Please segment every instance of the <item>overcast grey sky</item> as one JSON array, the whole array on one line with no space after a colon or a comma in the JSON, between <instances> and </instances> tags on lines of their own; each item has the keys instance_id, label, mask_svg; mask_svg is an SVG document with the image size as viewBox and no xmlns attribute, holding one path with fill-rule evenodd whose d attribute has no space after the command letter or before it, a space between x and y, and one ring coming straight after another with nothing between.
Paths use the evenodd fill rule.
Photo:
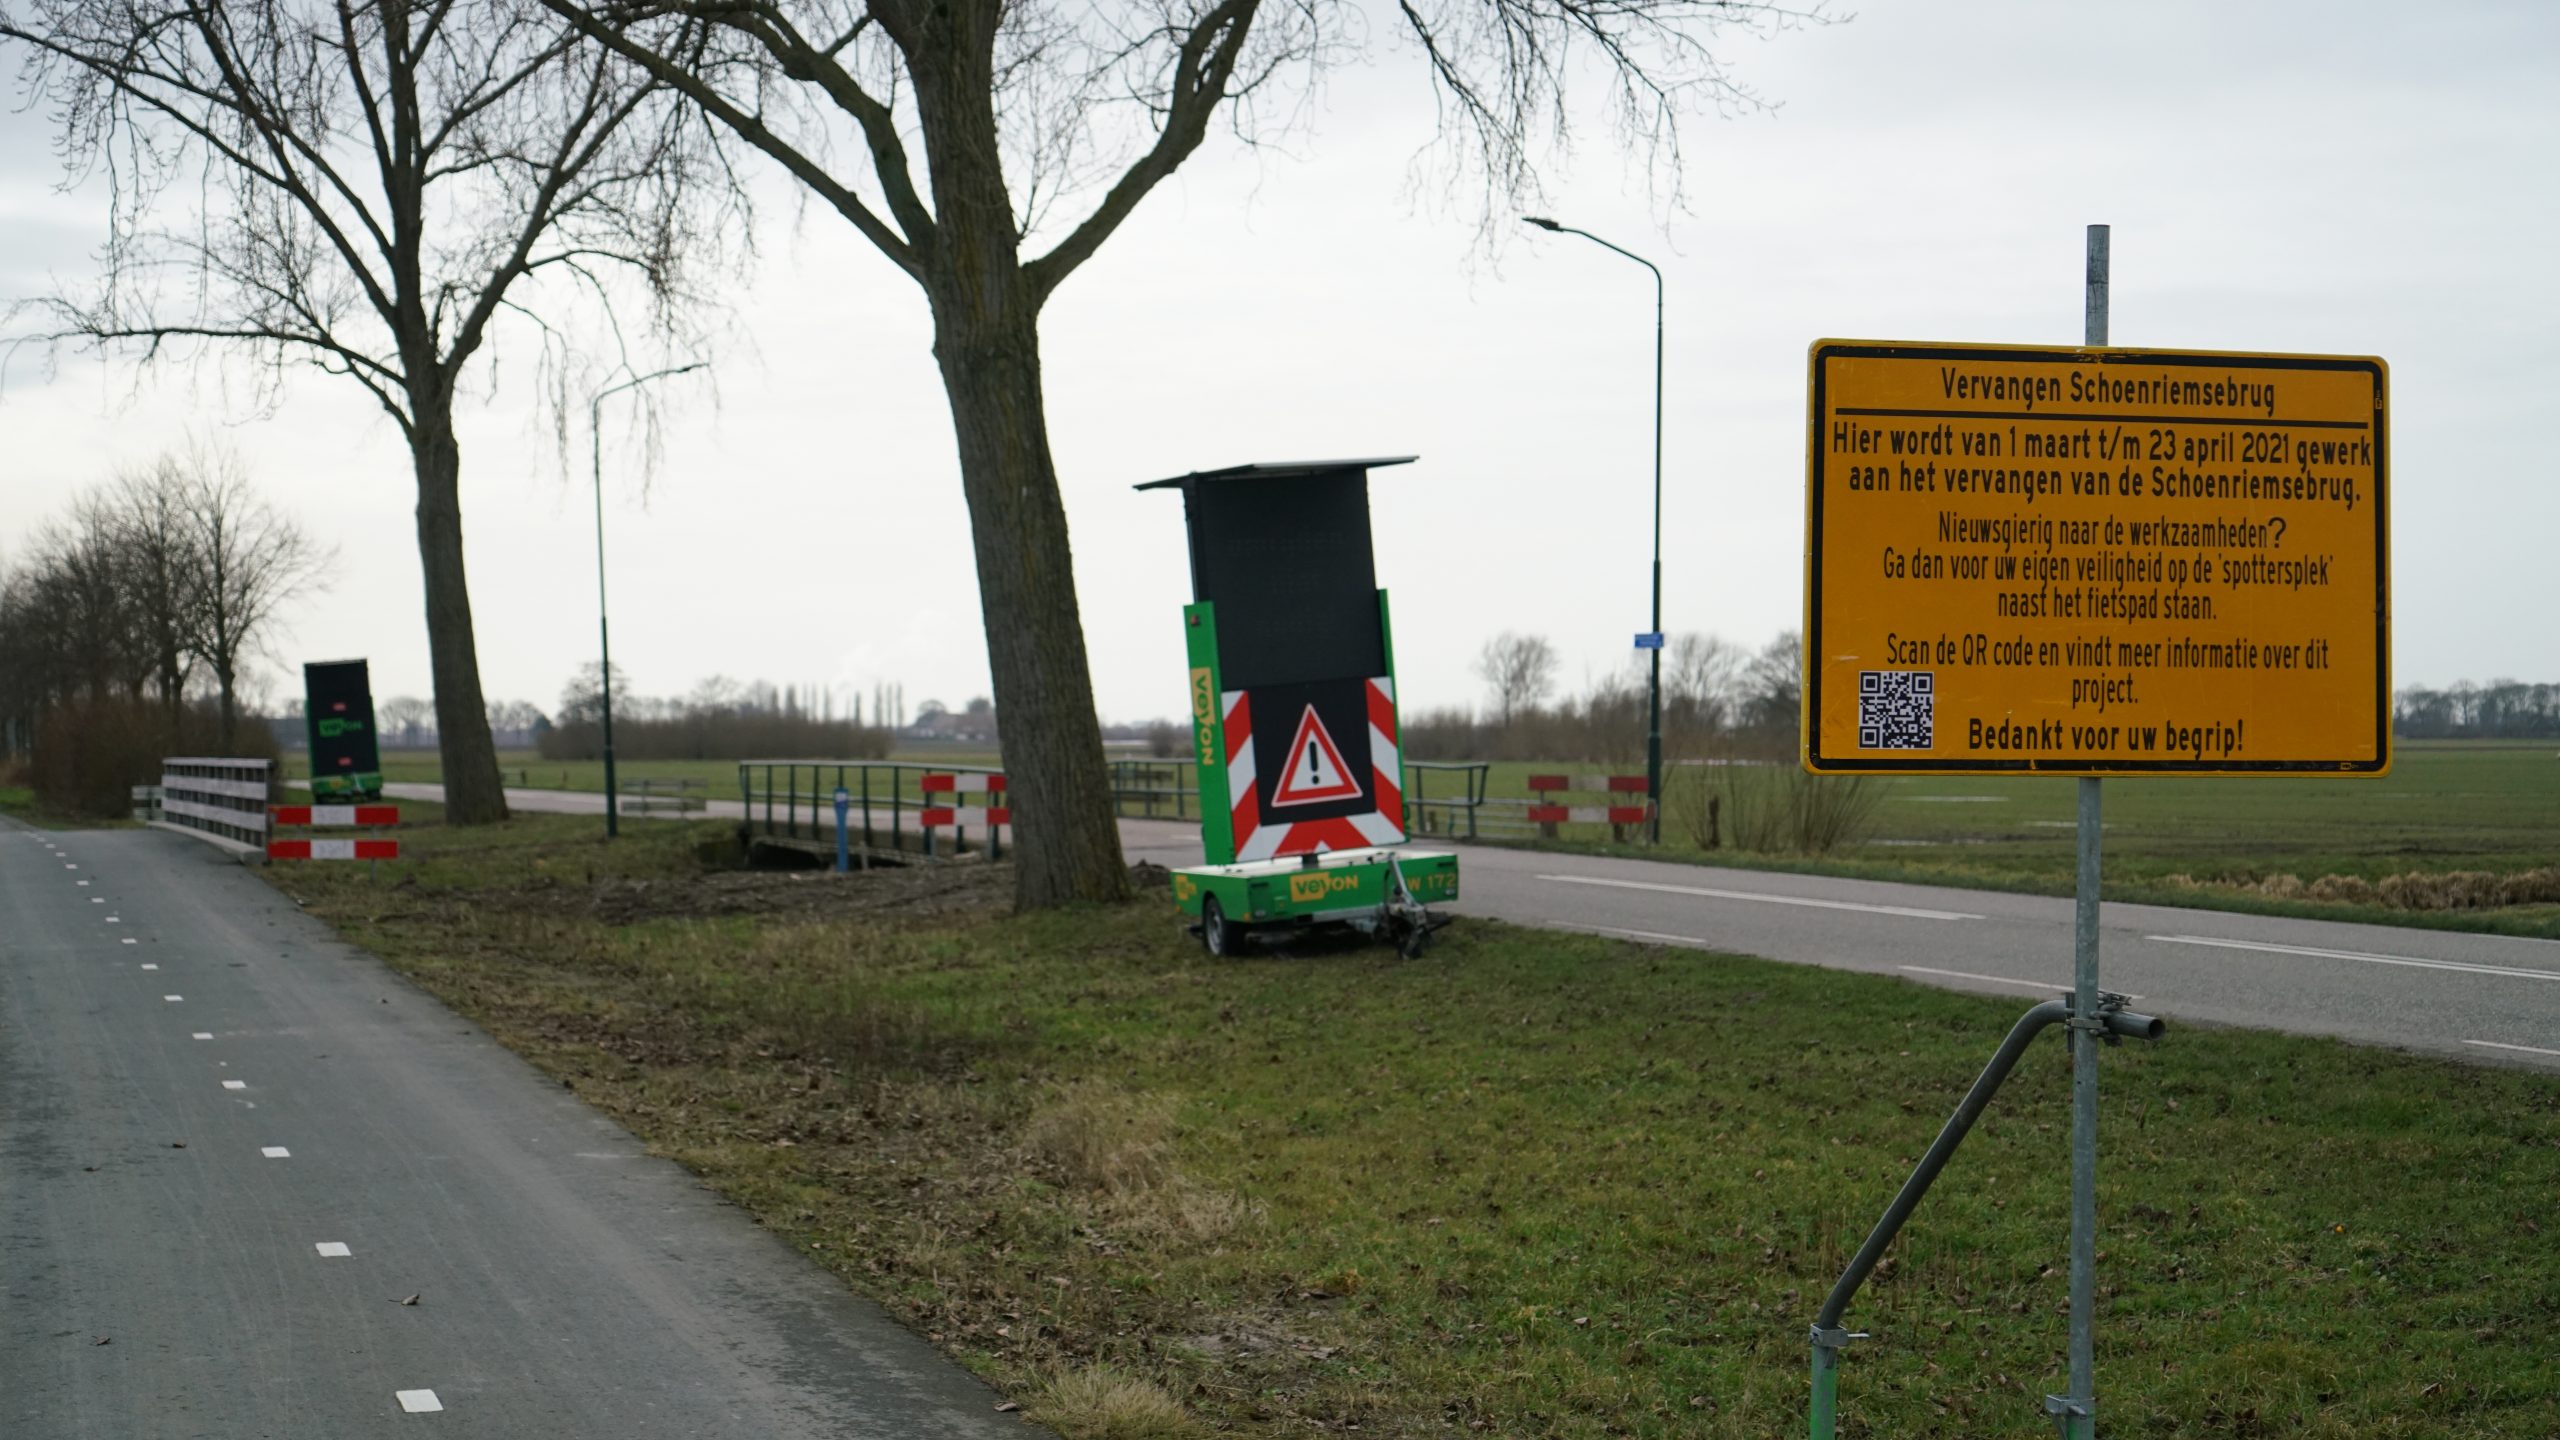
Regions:
<instances>
[{"instance_id":1,"label":"overcast grey sky","mask_svg":"<svg viewBox=\"0 0 2560 1440\"><path fill-rule=\"evenodd\" d=\"M2552 544L2560 535L2558 431L2560 5L1876 3L1846 24L1730 46L1736 72L1784 108L1690 130L1689 212L1663 216L1600 126L1587 128L1547 210L1658 260L1669 278L1665 626L1760 643L1800 616L1806 346L1818 337L2076 343L2083 225L2114 226L2114 340L2118 345L2377 354L2391 362L2397 676L2401 684L2560 676ZM1277 153L1212 140L1052 302L1044 329L1050 410L1101 708L1114 721L1181 711L1186 578L1177 499L1132 483L1247 460L1419 453L1372 482L1380 581L1394 592L1400 681L1408 706L1476 702L1475 648L1503 628L1550 636L1575 682L1626 662L1646 611L1652 283L1641 269L1577 238L1519 234L1478 252L1471 211L1416 197L1411 160L1431 140L1432 99L1411 54L1391 48L1330 78L1308 131ZM955 705L988 689L964 506L920 293L828 213L771 236L712 383L682 391L654 486L642 493L627 443L607 449L616 658L645 693L678 693L709 673L867 689L883 679ZM0 556L87 483L206 427L242 451L271 497L344 553L334 592L295 613L283 659L369 655L382 696L428 688L408 457L392 425L350 384L310 376L261 419L213 373L71 363L49 378L19 363L0 401ZM548 706L595 645L594 556L582 434L570 478L514 393L465 421L464 509L486 691ZM0 119L0 296L83 275L102 220L95 196L55 197L43 115Z\"/></svg>"}]
</instances>

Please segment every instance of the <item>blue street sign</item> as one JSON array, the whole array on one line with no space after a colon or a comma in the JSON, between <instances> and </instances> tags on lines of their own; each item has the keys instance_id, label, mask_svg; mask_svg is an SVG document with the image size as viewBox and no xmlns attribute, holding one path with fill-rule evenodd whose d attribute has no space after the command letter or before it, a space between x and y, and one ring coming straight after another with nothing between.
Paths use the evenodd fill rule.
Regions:
<instances>
[{"instance_id":1,"label":"blue street sign","mask_svg":"<svg viewBox=\"0 0 2560 1440\"><path fill-rule=\"evenodd\" d=\"M1664 648L1664 635L1658 631L1648 633L1638 633L1634 638L1634 647L1640 650L1658 650Z\"/></svg>"}]
</instances>

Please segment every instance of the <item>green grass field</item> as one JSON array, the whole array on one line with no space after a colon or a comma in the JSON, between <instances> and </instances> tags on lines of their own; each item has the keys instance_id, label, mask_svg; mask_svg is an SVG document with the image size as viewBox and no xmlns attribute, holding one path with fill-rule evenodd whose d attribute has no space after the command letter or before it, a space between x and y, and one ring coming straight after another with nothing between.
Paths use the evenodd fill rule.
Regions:
<instances>
[{"instance_id":1,"label":"green grass field","mask_svg":"<svg viewBox=\"0 0 2560 1440\"><path fill-rule=\"evenodd\" d=\"M1583 1437L1770 1437L1803 1424L1806 1328L1826 1287L2021 1005L1862 976L1461 921L1422 962L1359 946L1211 963L1162 899L1018 919L1002 914L1003 871L962 866L837 877L707 870L723 826L642 826L611 847L565 817L449 832L418 806L404 859L371 883L358 867L272 868L268 876L975 1369L1073 1440L1359 1433ZM2397 1439L2560 1435L2559 1081L2255 1031L2205 1030L2106 1051L2098 1374L2109 1434ZM2039 1398L2061 1384L2067 1066L2048 1036L2013 1079L1849 1317L1874 1333L1843 1364L1844 1436L2045 1436Z\"/></svg>"},{"instance_id":2,"label":"green grass field","mask_svg":"<svg viewBox=\"0 0 2560 1440\"><path fill-rule=\"evenodd\" d=\"M2484 908L2430 910L2292 894L2280 876L2311 883L2330 875L2375 882L2394 876L2479 872L2509 876L2560 865L2560 754L2547 744L2404 742L2391 775L2376 779L2123 779L2105 790L2105 884L2110 899L2444 926L2560 939L2560 900ZM2065 895L2073 888L2075 782L2062 778L1884 777L1865 782L1880 790L1872 830L1861 841L1819 856L1699 850L1688 826L1676 771L1662 857L1707 863ZM601 764L545 762L525 751L502 756L511 784L601 791ZM735 762L627 762L623 775L700 778L713 799L737 795ZM1497 800L1521 801L1532 772L1585 773L1610 767L1570 762L1496 764L1488 791ZM386 757L386 776L397 781L438 778L433 751L403 751ZM1567 827L1560 843L1603 853L1656 853L1614 844L1600 827ZM924 764L994 764L994 754L955 751L898 756ZM1455 778L1433 773L1427 794L1452 793Z\"/></svg>"}]
</instances>

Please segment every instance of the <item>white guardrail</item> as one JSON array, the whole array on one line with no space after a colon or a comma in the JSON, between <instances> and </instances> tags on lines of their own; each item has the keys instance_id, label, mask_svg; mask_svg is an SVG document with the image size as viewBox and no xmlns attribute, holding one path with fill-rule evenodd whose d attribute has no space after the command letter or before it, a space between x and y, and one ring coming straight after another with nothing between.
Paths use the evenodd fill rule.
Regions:
<instances>
[{"instance_id":1,"label":"white guardrail","mask_svg":"<svg viewBox=\"0 0 2560 1440\"><path fill-rule=\"evenodd\" d=\"M273 777L271 761L205 757L164 758L160 801L161 821L165 824L201 833L236 846L252 848L264 855L270 829L268 810Z\"/></svg>"}]
</instances>

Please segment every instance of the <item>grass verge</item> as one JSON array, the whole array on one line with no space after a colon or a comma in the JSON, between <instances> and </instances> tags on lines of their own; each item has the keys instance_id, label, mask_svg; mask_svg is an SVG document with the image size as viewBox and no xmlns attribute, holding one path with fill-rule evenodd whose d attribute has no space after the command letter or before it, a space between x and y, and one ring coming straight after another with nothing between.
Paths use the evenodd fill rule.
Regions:
<instances>
[{"instance_id":1,"label":"grass verge","mask_svg":"<svg viewBox=\"0 0 2560 1440\"><path fill-rule=\"evenodd\" d=\"M99 820L65 816L46 809L30 787L0 785L0 814L41 829L61 831L66 830L130 827L133 821Z\"/></svg>"},{"instance_id":2,"label":"grass verge","mask_svg":"<svg viewBox=\"0 0 2560 1440\"><path fill-rule=\"evenodd\" d=\"M577 818L448 831L411 806L407 860L370 885L357 866L274 870L273 879L1077 1440L1222 1432L1762 1437L1801 1425L1806 1329L1822 1292L2020 1007L1873 978L1464 921L1420 963L1353 946L1212 964L1158 903L1023 917L1003 915L1001 871L881 871L867 877L714 873L697 856L721 827L638 826L609 849ZM2560 1432L2560 1257L2548 1232L2560 1183L2560 1082L2254 1031L2181 1031L2160 1047L2107 1051L2100 1362L2111 1433L2335 1437L2542 1436ZM2038 1399L2060 1385L2068 1075L2051 1038L2022 1067L1851 1316L1876 1334L1843 1364L1844 1435L2047 1435Z\"/></svg>"}]
</instances>

